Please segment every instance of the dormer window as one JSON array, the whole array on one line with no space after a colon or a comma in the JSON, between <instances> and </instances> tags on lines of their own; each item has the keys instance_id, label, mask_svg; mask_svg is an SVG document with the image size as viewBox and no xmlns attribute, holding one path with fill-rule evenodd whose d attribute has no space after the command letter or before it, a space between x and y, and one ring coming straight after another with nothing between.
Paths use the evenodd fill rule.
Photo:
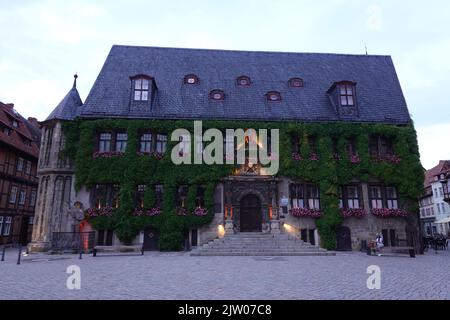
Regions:
<instances>
[{"instance_id":1,"label":"dormer window","mask_svg":"<svg viewBox=\"0 0 450 320\"><path fill-rule=\"evenodd\" d=\"M268 91L270 92L266 93L266 97L268 101L281 101L281 94L279 92L275 91Z\"/></svg>"},{"instance_id":2,"label":"dormer window","mask_svg":"<svg viewBox=\"0 0 450 320\"><path fill-rule=\"evenodd\" d=\"M19 126L19 124L17 120L13 119L12 121L12 125L14 128L18 128Z\"/></svg>"},{"instance_id":3,"label":"dormer window","mask_svg":"<svg viewBox=\"0 0 450 320\"><path fill-rule=\"evenodd\" d=\"M184 83L187 84L197 84L199 83L199 79L196 75L192 74L191 74L184 76Z\"/></svg>"},{"instance_id":4,"label":"dormer window","mask_svg":"<svg viewBox=\"0 0 450 320\"><path fill-rule=\"evenodd\" d=\"M354 106L355 104L355 85L352 83L348 82L344 82L339 84L339 88L340 104L342 106Z\"/></svg>"},{"instance_id":5,"label":"dormer window","mask_svg":"<svg viewBox=\"0 0 450 320\"><path fill-rule=\"evenodd\" d=\"M237 78L236 82L238 86L250 86L250 84L251 82L249 77L247 76L241 76Z\"/></svg>"},{"instance_id":6,"label":"dormer window","mask_svg":"<svg viewBox=\"0 0 450 320\"><path fill-rule=\"evenodd\" d=\"M129 78L132 80L133 94L133 100L136 101L148 101L149 99L150 81L152 81L152 78L146 75L140 74Z\"/></svg>"},{"instance_id":7,"label":"dormer window","mask_svg":"<svg viewBox=\"0 0 450 320\"><path fill-rule=\"evenodd\" d=\"M303 87L303 80L300 78L291 78L289 81L289 87L297 88L302 87Z\"/></svg>"},{"instance_id":8,"label":"dormer window","mask_svg":"<svg viewBox=\"0 0 450 320\"><path fill-rule=\"evenodd\" d=\"M212 90L210 93L210 99L215 100L224 100L224 92L221 90L215 89L217 90Z\"/></svg>"}]
</instances>

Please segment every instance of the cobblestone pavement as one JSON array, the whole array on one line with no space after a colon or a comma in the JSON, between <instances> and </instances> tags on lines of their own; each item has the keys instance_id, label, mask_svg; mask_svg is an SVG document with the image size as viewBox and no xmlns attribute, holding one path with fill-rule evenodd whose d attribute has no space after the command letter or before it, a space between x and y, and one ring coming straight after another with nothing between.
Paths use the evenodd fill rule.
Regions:
<instances>
[{"instance_id":1,"label":"cobblestone pavement","mask_svg":"<svg viewBox=\"0 0 450 320\"><path fill-rule=\"evenodd\" d=\"M144 256L100 256L94 257L86 255L80 261L77 255L56 255L32 254L23 258L21 265L16 265L17 252L9 250L6 255L6 261L0 263L0 299L232 299L433 299L450 299L450 251L429 252L414 259L407 257L388 257L368 256L362 253L339 253L335 256L323 257L192 257L185 253L148 253ZM81 290L67 290L66 282L69 275L66 271L69 265L78 265L81 270ZM378 265L381 270L381 289L369 290L365 284L369 276L366 272L369 265Z\"/></svg>"}]
</instances>

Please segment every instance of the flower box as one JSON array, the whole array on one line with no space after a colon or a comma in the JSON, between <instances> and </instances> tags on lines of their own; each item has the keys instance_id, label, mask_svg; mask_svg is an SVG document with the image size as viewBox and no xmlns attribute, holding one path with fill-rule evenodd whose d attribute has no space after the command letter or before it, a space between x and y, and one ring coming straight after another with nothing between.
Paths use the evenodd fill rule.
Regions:
<instances>
[{"instance_id":1,"label":"flower box","mask_svg":"<svg viewBox=\"0 0 450 320\"><path fill-rule=\"evenodd\" d=\"M137 152L137 155L140 156L151 156L159 160L163 158L164 156L164 154L159 152Z\"/></svg>"},{"instance_id":2,"label":"flower box","mask_svg":"<svg viewBox=\"0 0 450 320\"><path fill-rule=\"evenodd\" d=\"M113 214L114 209L112 207L108 206L104 207L98 208L88 208L85 212L85 216L88 218L103 217L101 216L111 217Z\"/></svg>"},{"instance_id":3,"label":"flower box","mask_svg":"<svg viewBox=\"0 0 450 320\"><path fill-rule=\"evenodd\" d=\"M406 210L402 209L397 209L379 208L375 208L371 210L371 212L372 214L378 217L383 217L381 218L388 217L405 217L409 214L408 213Z\"/></svg>"},{"instance_id":4,"label":"flower box","mask_svg":"<svg viewBox=\"0 0 450 320\"><path fill-rule=\"evenodd\" d=\"M314 161L318 161L319 159L317 154L315 153L311 153L310 158L309 156L309 160Z\"/></svg>"},{"instance_id":5,"label":"flower box","mask_svg":"<svg viewBox=\"0 0 450 320\"><path fill-rule=\"evenodd\" d=\"M322 212L321 211L317 209L299 208L291 208L289 211L292 216L301 217L310 217L317 218L322 216Z\"/></svg>"},{"instance_id":6,"label":"flower box","mask_svg":"<svg viewBox=\"0 0 450 320\"><path fill-rule=\"evenodd\" d=\"M295 152L293 153L292 154L292 159L295 161L299 161L303 160L303 159L299 153Z\"/></svg>"},{"instance_id":7,"label":"flower box","mask_svg":"<svg viewBox=\"0 0 450 320\"><path fill-rule=\"evenodd\" d=\"M162 213L162 211L160 208L154 207L156 208L147 209L149 210L144 210L140 208L136 208L134 212L133 213L134 216L154 216L158 215Z\"/></svg>"},{"instance_id":8,"label":"flower box","mask_svg":"<svg viewBox=\"0 0 450 320\"><path fill-rule=\"evenodd\" d=\"M207 215L208 211L206 208L197 207L193 212L193 214L199 216L203 216Z\"/></svg>"},{"instance_id":9,"label":"flower box","mask_svg":"<svg viewBox=\"0 0 450 320\"><path fill-rule=\"evenodd\" d=\"M341 208L340 211L341 216L345 218L354 217L362 217L366 216L367 213L366 213L365 209L361 208Z\"/></svg>"},{"instance_id":10,"label":"flower box","mask_svg":"<svg viewBox=\"0 0 450 320\"><path fill-rule=\"evenodd\" d=\"M381 156L377 155L379 156L374 156L373 159L376 162L385 162L397 164L401 162L401 158L399 156L395 155L389 155Z\"/></svg>"},{"instance_id":11,"label":"flower box","mask_svg":"<svg viewBox=\"0 0 450 320\"><path fill-rule=\"evenodd\" d=\"M116 151L113 151L109 152L94 152L93 154L93 158L106 158L117 157L121 157L125 154L122 152Z\"/></svg>"},{"instance_id":12,"label":"flower box","mask_svg":"<svg viewBox=\"0 0 450 320\"><path fill-rule=\"evenodd\" d=\"M350 155L350 162L353 164L357 164L361 162L361 160L359 156L360 155Z\"/></svg>"}]
</instances>

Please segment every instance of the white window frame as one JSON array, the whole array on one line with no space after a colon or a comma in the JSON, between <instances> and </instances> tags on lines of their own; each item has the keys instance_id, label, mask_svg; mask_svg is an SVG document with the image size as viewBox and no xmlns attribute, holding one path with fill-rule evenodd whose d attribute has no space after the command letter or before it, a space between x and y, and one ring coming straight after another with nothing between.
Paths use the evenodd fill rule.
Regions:
<instances>
[{"instance_id":1,"label":"white window frame","mask_svg":"<svg viewBox=\"0 0 450 320\"><path fill-rule=\"evenodd\" d=\"M17 186L12 186L11 189L8 202L10 204L15 204L17 202L17 198L18 188Z\"/></svg>"},{"instance_id":2,"label":"white window frame","mask_svg":"<svg viewBox=\"0 0 450 320\"><path fill-rule=\"evenodd\" d=\"M21 172L23 171L24 163L25 162L24 158L20 157L19 157L17 161L17 166L16 171Z\"/></svg>"},{"instance_id":3,"label":"white window frame","mask_svg":"<svg viewBox=\"0 0 450 320\"><path fill-rule=\"evenodd\" d=\"M6 216L4 220L4 225L3 236L9 236L10 234L12 222L12 217L10 216Z\"/></svg>"},{"instance_id":4,"label":"white window frame","mask_svg":"<svg viewBox=\"0 0 450 320\"><path fill-rule=\"evenodd\" d=\"M23 205L25 204L26 196L26 190L23 190L23 189L19 191L19 199L18 203L19 205Z\"/></svg>"}]
</instances>

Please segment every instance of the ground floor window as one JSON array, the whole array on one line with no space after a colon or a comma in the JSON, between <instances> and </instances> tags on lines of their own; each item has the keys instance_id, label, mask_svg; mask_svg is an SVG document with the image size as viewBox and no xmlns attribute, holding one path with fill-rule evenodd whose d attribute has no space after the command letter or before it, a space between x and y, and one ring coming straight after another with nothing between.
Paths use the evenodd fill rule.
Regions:
<instances>
[{"instance_id":1,"label":"ground floor window","mask_svg":"<svg viewBox=\"0 0 450 320\"><path fill-rule=\"evenodd\" d=\"M310 184L290 184L290 191L291 207L294 208L320 209L320 196L319 189L317 186Z\"/></svg>"},{"instance_id":2,"label":"ground floor window","mask_svg":"<svg viewBox=\"0 0 450 320\"><path fill-rule=\"evenodd\" d=\"M398 209L398 197L396 188L392 186L370 185L369 188L369 194L370 198L371 208L379 208Z\"/></svg>"},{"instance_id":3,"label":"ground floor window","mask_svg":"<svg viewBox=\"0 0 450 320\"><path fill-rule=\"evenodd\" d=\"M93 196L93 201L95 208L110 207L117 208L119 205L119 184L97 184L94 189Z\"/></svg>"},{"instance_id":4,"label":"ground floor window","mask_svg":"<svg viewBox=\"0 0 450 320\"><path fill-rule=\"evenodd\" d=\"M111 246L113 241L113 230L109 229L100 229L98 230L97 245L102 245Z\"/></svg>"},{"instance_id":5,"label":"ground floor window","mask_svg":"<svg viewBox=\"0 0 450 320\"><path fill-rule=\"evenodd\" d=\"M5 236L9 236L10 234L12 221L12 217L10 216L5 216L7 217L1 216L0 217L0 237L1 235Z\"/></svg>"}]
</instances>

